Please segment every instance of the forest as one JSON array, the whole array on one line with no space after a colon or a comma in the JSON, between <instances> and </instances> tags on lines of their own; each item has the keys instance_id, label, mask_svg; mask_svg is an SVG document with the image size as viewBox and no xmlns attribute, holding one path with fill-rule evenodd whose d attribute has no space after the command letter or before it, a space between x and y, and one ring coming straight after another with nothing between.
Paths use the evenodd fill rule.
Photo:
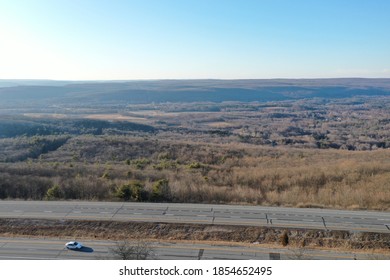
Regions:
<instances>
[{"instance_id":1,"label":"forest","mask_svg":"<svg viewBox=\"0 0 390 280\"><path fill-rule=\"evenodd\" d=\"M354 94L335 98L335 94L308 96L296 89L289 94L298 98L262 101L253 101L149 102L143 103L97 102L74 104L59 101L44 107L31 104L20 104L13 106L6 102L0 105L0 199L132 201L243 204L276 206L390 210L390 96ZM18 92L20 85L7 88ZM368 86L359 85L360 91L366 91ZM305 81L301 86L308 87L311 81ZM158 87L151 82L149 88ZM51 95L45 91L41 97Z\"/></svg>"}]
</instances>

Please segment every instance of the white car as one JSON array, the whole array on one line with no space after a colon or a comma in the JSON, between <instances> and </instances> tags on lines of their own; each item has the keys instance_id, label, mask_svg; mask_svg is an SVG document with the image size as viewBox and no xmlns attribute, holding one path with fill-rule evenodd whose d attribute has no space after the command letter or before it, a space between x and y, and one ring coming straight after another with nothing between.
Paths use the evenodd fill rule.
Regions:
<instances>
[{"instance_id":1,"label":"white car","mask_svg":"<svg viewBox=\"0 0 390 280\"><path fill-rule=\"evenodd\" d=\"M81 249L83 246L80 242L72 241L67 243L66 242L65 246L67 249L78 250L76 249Z\"/></svg>"}]
</instances>

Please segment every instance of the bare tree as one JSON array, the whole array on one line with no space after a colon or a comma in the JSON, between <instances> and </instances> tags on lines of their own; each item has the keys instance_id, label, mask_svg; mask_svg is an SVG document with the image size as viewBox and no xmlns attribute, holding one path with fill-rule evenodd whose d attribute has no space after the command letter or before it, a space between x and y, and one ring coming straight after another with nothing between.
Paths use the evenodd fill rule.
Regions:
<instances>
[{"instance_id":1,"label":"bare tree","mask_svg":"<svg viewBox=\"0 0 390 280\"><path fill-rule=\"evenodd\" d=\"M150 244L146 242L141 240L137 240L136 242L132 243L126 240L118 242L117 242L116 246L110 249L111 253L113 254L116 259L127 260L145 260L154 256L153 249L150 245Z\"/></svg>"}]
</instances>

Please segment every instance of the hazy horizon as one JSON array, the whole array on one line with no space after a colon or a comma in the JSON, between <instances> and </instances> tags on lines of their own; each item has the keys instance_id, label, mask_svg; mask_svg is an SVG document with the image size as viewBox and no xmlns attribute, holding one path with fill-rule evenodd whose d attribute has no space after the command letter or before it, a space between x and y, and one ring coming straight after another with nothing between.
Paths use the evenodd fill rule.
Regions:
<instances>
[{"instance_id":1,"label":"hazy horizon","mask_svg":"<svg viewBox=\"0 0 390 280\"><path fill-rule=\"evenodd\" d=\"M305 77L299 78L287 78L283 77L269 78L174 78L176 77L168 78L153 78L131 79L60 79L38 78L4 78L0 78L0 81L38 81L61 82L117 82L140 81L171 81L186 81L209 80L232 81L247 80L251 81L274 80L328 80L356 80L360 79L375 80L390 80L390 77L362 77L353 77L343 76L341 77L327 77L309 78Z\"/></svg>"}]
</instances>

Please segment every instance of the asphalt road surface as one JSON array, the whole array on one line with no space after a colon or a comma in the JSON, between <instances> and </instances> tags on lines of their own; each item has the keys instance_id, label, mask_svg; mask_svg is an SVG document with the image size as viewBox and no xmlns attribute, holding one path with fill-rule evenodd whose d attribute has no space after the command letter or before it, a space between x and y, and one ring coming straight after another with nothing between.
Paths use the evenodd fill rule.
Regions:
<instances>
[{"instance_id":1,"label":"asphalt road surface","mask_svg":"<svg viewBox=\"0 0 390 280\"><path fill-rule=\"evenodd\" d=\"M0 201L0 218L22 218L55 219L103 220L154 222L183 223L230 225L261 226L291 228L323 229L328 230L348 230L353 231L390 233L390 212L362 211L350 211L317 209L247 206L196 204L137 203L107 202L90 202L74 201L70 202L56 201Z\"/></svg>"},{"instance_id":2,"label":"asphalt road surface","mask_svg":"<svg viewBox=\"0 0 390 280\"><path fill-rule=\"evenodd\" d=\"M280 259L320 259L324 260L329 259L333 260L342 259L389 259L390 255L386 255L365 253L354 253L350 252L304 249L306 250L278 248L267 248L263 246L253 245L244 246L240 245L221 245L200 243L168 242L152 242L150 245L152 249L152 259L179 260L195 260L199 259L206 260L247 260L251 259L266 260L270 259L270 253L275 257L280 257ZM115 247L117 243L110 241L88 240L80 240L86 247L80 250L68 250L63 245L70 240L56 239L18 238L0 238L0 260L65 260L69 259L80 260L95 260L114 259L110 249Z\"/></svg>"}]
</instances>

